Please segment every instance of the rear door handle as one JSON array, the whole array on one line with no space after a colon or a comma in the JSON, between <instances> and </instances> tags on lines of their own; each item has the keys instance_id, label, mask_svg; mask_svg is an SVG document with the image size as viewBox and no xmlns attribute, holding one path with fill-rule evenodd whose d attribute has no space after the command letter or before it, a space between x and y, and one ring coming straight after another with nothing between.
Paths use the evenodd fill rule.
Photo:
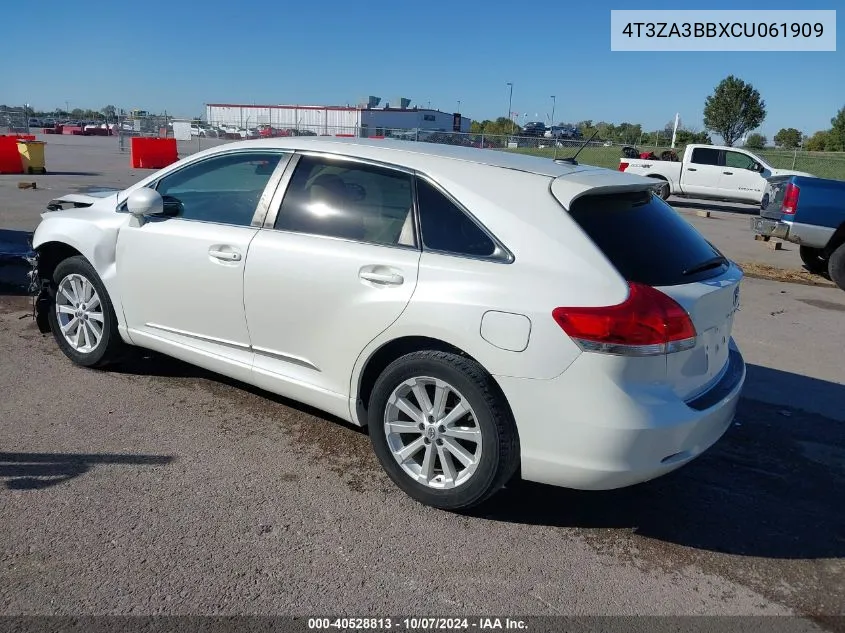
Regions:
<instances>
[{"instance_id":1,"label":"rear door handle","mask_svg":"<svg viewBox=\"0 0 845 633\"><path fill-rule=\"evenodd\" d=\"M724 171L723 174L728 175L733 175L733 172L728 171Z\"/></svg>"},{"instance_id":2,"label":"rear door handle","mask_svg":"<svg viewBox=\"0 0 845 633\"><path fill-rule=\"evenodd\" d=\"M359 273L359 277L363 280L382 285L400 285L404 283L404 279L402 275L394 272L380 272L372 268L379 268L385 271L384 267L364 267Z\"/></svg>"},{"instance_id":3,"label":"rear door handle","mask_svg":"<svg viewBox=\"0 0 845 633\"><path fill-rule=\"evenodd\" d=\"M689 171L697 171L697 169L695 168L690 168L692 167L686 169Z\"/></svg>"},{"instance_id":4,"label":"rear door handle","mask_svg":"<svg viewBox=\"0 0 845 633\"><path fill-rule=\"evenodd\" d=\"M228 251L220 250L212 248L208 251L210 256L223 261L233 262L240 261L242 257L240 252L232 251Z\"/></svg>"}]
</instances>

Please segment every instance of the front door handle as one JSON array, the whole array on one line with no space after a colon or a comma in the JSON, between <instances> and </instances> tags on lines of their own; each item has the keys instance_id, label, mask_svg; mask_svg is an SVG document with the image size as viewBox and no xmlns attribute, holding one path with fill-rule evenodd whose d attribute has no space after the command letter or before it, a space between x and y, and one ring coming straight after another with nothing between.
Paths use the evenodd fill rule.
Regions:
<instances>
[{"instance_id":1,"label":"front door handle","mask_svg":"<svg viewBox=\"0 0 845 633\"><path fill-rule=\"evenodd\" d=\"M690 167L686 169L689 171L697 171L697 169L696 168L692 168Z\"/></svg>"},{"instance_id":2,"label":"front door handle","mask_svg":"<svg viewBox=\"0 0 845 633\"><path fill-rule=\"evenodd\" d=\"M390 272L391 269L379 266L365 267L360 270L359 275L360 279L382 285L400 285L404 283L404 279L402 275L396 272Z\"/></svg>"},{"instance_id":3,"label":"front door handle","mask_svg":"<svg viewBox=\"0 0 845 633\"><path fill-rule=\"evenodd\" d=\"M723 174L728 175L733 175L733 172L728 171L724 171Z\"/></svg>"},{"instance_id":4,"label":"front door handle","mask_svg":"<svg viewBox=\"0 0 845 633\"><path fill-rule=\"evenodd\" d=\"M240 252L232 251L226 251L212 248L208 251L210 256L223 261L233 262L240 261L242 257Z\"/></svg>"}]
</instances>

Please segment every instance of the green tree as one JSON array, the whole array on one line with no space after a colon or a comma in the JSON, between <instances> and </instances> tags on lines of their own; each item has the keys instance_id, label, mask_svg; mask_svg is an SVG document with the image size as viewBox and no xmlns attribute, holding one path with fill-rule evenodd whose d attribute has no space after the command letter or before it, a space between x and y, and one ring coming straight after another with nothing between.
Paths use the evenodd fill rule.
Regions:
<instances>
[{"instance_id":1,"label":"green tree","mask_svg":"<svg viewBox=\"0 0 845 633\"><path fill-rule=\"evenodd\" d=\"M699 144L712 145L712 138L704 131L698 132L687 129L678 129L676 137L676 145L683 146L690 144Z\"/></svg>"},{"instance_id":2,"label":"green tree","mask_svg":"<svg viewBox=\"0 0 845 633\"><path fill-rule=\"evenodd\" d=\"M845 106L838 111L838 113L831 120L832 127L829 133L829 137L826 150L831 151L845 151Z\"/></svg>"},{"instance_id":3,"label":"green tree","mask_svg":"<svg viewBox=\"0 0 845 633\"><path fill-rule=\"evenodd\" d=\"M767 138L765 136L758 133L753 133L748 136L744 145L744 147L751 149L762 149L766 146L767 142Z\"/></svg>"},{"instance_id":4,"label":"green tree","mask_svg":"<svg viewBox=\"0 0 845 633\"><path fill-rule=\"evenodd\" d=\"M114 119L116 115L116 109L114 105L108 105L101 109L102 114L106 117L107 120Z\"/></svg>"},{"instance_id":5,"label":"green tree","mask_svg":"<svg viewBox=\"0 0 845 633\"><path fill-rule=\"evenodd\" d=\"M84 117L84 111L79 108L75 108L70 112L70 116L76 119L80 119Z\"/></svg>"},{"instance_id":6,"label":"green tree","mask_svg":"<svg viewBox=\"0 0 845 633\"><path fill-rule=\"evenodd\" d=\"M830 133L827 131L818 131L811 136L811 137L807 139L804 145L804 148L809 151L826 151L828 147Z\"/></svg>"},{"instance_id":7,"label":"green tree","mask_svg":"<svg viewBox=\"0 0 845 633\"><path fill-rule=\"evenodd\" d=\"M774 137L774 142L776 146L786 149L793 149L801 146L802 134L797 128L782 128Z\"/></svg>"},{"instance_id":8,"label":"green tree","mask_svg":"<svg viewBox=\"0 0 845 633\"><path fill-rule=\"evenodd\" d=\"M615 130L615 135L618 142L629 144L634 143L638 143L643 134L642 128L641 124L633 124L626 122L622 122Z\"/></svg>"},{"instance_id":9,"label":"green tree","mask_svg":"<svg viewBox=\"0 0 845 633\"><path fill-rule=\"evenodd\" d=\"M595 130L592 120L585 120L578 123L576 127L584 138L588 138L592 135Z\"/></svg>"},{"instance_id":10,"label":"green tree","mask_svg":"<svg viewBox=\"0 0 845 633\"><path fill-rule=\"evenodd\" d=\"M472 120L471 125L470 132L474 134L479 134L483 133L485 124L489 123L489 120L480 121Z\"/></svg>"},{"instance_id":11,"label":"green tree","mask_svg":"<svg viewBox=\"0 0 845 633\"><path fill-rule=\"evenodd\" d=\"M747 132L759 126L765 118L766 114L765 102L761 99L760 94L752 85L734 76L730 75L719 83L712 94L706 98L704 110L704 124L708 130L718 133L723 139L727 146L731 146Z\"/></svg>"}]
</instances>

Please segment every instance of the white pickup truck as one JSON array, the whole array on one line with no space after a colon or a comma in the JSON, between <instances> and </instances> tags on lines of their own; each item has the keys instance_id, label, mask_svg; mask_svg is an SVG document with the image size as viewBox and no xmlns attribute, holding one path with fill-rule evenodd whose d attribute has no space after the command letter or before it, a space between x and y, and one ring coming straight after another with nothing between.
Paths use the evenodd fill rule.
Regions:
<instances>
[{"instance_id":1,"label":"white pickup truck","mask_svg":"<svg viewBox=\"0 0 845 633\"><path fill-rule=\"evenodd\" d=\"M791 170L775 169L760 157L744 149L731 147L692 144L687 146L680 161L671 160L632 158L620 158L619 170L658 179L666 183L658 189L664 200L671 195L677 196L724 200L758 205L763 202L768 177L797 175L813 177L812 174Z\"/></svg>"}]
</instances>

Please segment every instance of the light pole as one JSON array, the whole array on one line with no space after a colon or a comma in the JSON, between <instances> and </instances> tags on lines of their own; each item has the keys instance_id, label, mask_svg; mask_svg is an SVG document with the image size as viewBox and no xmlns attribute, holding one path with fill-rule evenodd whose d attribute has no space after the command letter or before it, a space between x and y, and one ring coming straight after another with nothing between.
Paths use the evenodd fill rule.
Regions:
<instances>
[{"instance_id":1,"label":"light pole","mask_svg":"<svg viewBox=\"0 0 845 633\"><path fill-rule=\"evenodd\" d=\"M551 123L550 121L551 126L555 126L554 119L555 111L556 99L555 95L551 95L552 103Z\"/></svg>"},{"instance_id":2,"label":"light pole","mask_svg":"<svg viewBox=\"0 0 845 633\"><path fill-rule=\"evenodd\" d=\"M513 134L514 128L514 124L512 116L512 105L513 83L508 81L506 85L509 87L509 98L508 115L508 119L510 119L512 123L511 130L511 135Z\"/></svg>"},{"instance_id":3,"label":"light pole","mask_svg":"<svg viewBox=\"0 0 845 633\"><path fill-rule=\"evenodd\" d=\"M458 107L457 112L460 113L461 111L461 100L458 100L457 103Z\"/></svg>"}]
</instances>

